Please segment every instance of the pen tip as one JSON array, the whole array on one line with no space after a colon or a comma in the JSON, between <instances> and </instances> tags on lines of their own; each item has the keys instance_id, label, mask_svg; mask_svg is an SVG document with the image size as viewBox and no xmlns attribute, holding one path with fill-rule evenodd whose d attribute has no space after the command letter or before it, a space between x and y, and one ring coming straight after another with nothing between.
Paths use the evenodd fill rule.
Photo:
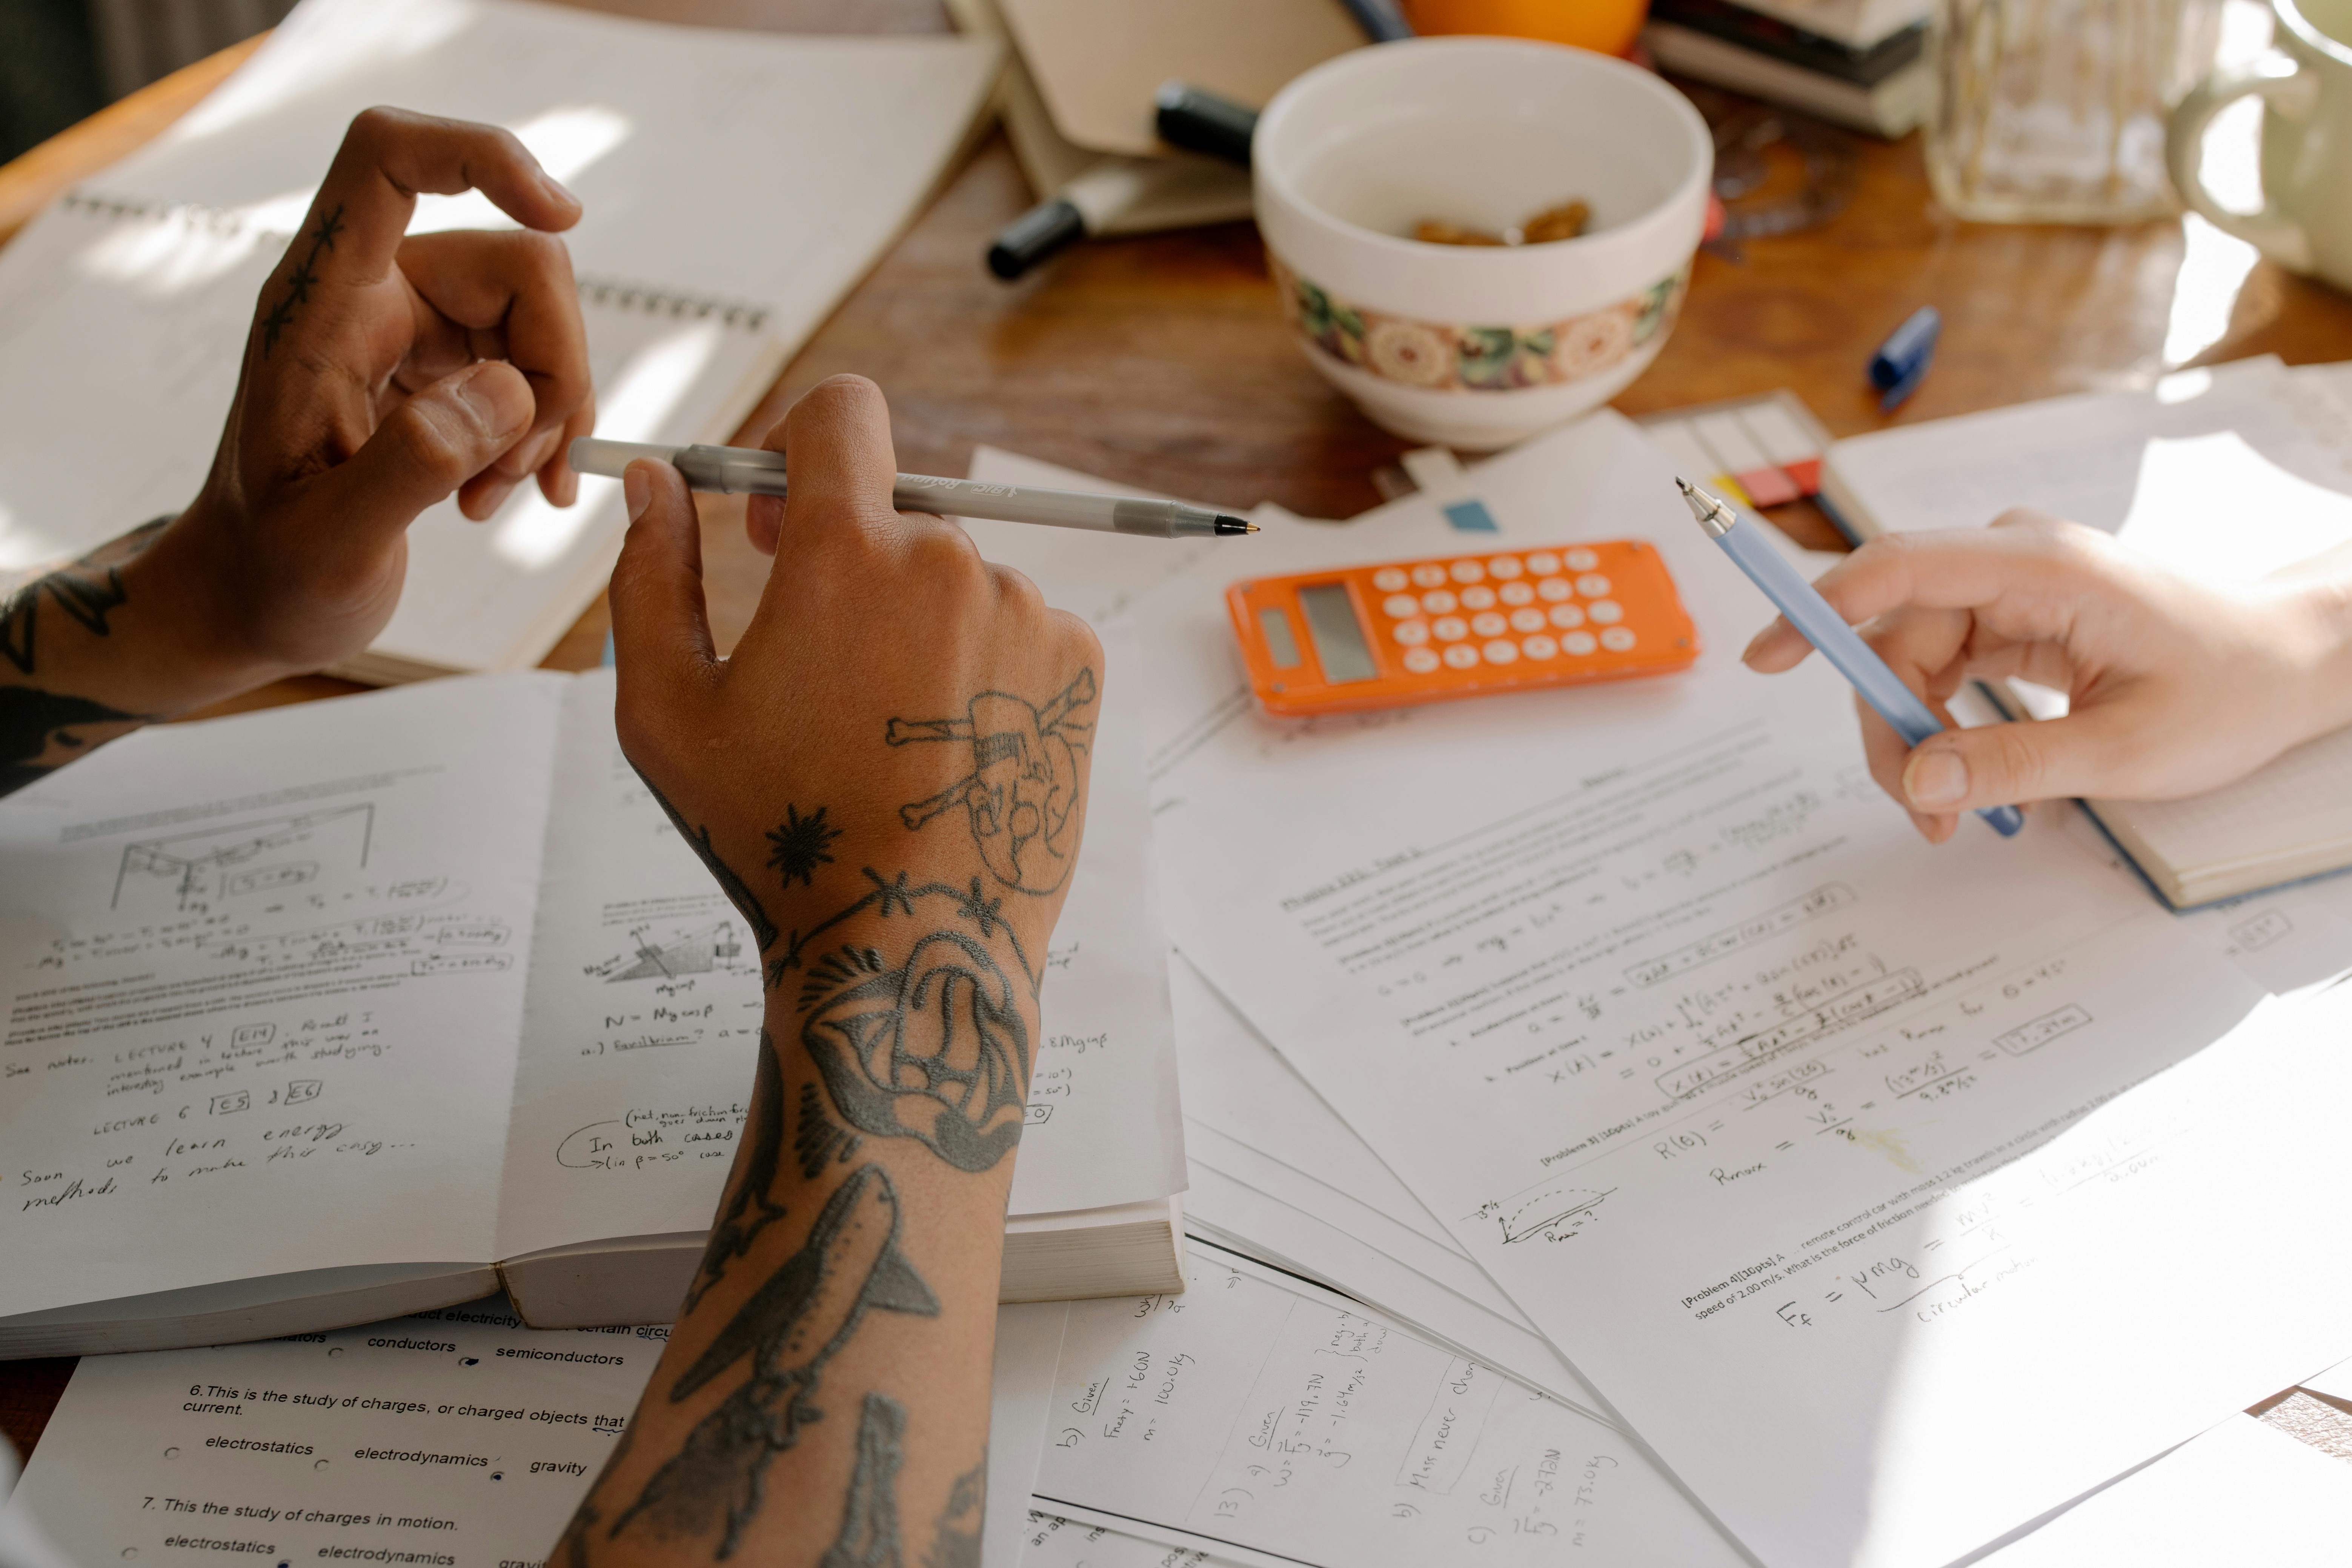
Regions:
<instances>
[{"instance_id":1,"label":"pen tip","mask_svg":"<svg viewBox=\"0 0 2352 1568\"><path fill-rule=\"evenodd\" d=\"M1718 537L1727 532L1737 520L1730 509L1717 498L1677 475L1675 482L1691 512L1710 535Z\"/></svg>"},{"instance_id":2,"label":"pen tip","mask_svg":"<svg viewBox=\"0 0 2352 1568\"><path fill-rule=\"evenodd\" d=\"M1260 531L1257 525L1244 519L1221 514L1215 519L1214 531L1217 535L1236 535L1253 533Z\"/></svg>"}]
</instances>

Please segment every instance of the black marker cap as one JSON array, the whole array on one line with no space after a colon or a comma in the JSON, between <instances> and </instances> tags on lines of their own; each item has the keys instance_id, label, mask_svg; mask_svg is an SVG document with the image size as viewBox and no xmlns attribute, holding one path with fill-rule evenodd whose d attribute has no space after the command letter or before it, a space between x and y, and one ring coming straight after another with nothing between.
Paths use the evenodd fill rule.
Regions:
<instances>
[{"instance_id":1,"label":"black marker cap","mask_svg":"<svg viewBox=\"0 0 2352 1568\"><path fill-rule=\"evenodd\" d=\"M1250 165L1252 142L1257 111L1173 79L1162 85L1155 93L1157 134L1171 145L1215 156L1245 168Z\"/></svg>"},{"instance_id":2,"label":"black marker cap","mask_svg":"<svg viewBox=\"0 0 2352 1568\"><path fill-rule=\"evenodd\" d=\"M1068 201L1055 198L1039 204L1002 229L985 255L989 269L1001 279L1013 280L1087 232L1079 210Z\"/></svg>"}]
</instances>

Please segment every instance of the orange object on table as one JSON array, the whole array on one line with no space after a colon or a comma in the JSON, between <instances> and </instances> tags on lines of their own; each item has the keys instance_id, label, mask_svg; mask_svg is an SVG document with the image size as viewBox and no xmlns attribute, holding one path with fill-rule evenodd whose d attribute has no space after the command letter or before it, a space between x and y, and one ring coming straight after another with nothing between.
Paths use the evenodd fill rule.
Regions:
<instances>
[{"instance_id":1,"label":"orange object on table","mask_svg":"<svg viewBox=\"0 0 2352 1568\"><path fill-rule=\"evenodd\" d=\"M1683 670L1697 658L1700 639L1654 547L1631 540L1533 548L1499 548L1243 581L1228 588L1228 609L1255 695L1267 710L1291 716L1410 705L1460 697L1643 677Z\"/></svg>"},{"instance_id":2,"label":"orange object on table","mask_svg":"<svg viewBox=\"0 0 2352 1568\"><path fill-rule=\"evenodd\" d=\"M1404 10L1416 31L1424 34L1466 34L1520 37L1563 43L1620 57L1630 51L1646 15L1647 0L1405 0Z\"/></svg>"}]
</instances>

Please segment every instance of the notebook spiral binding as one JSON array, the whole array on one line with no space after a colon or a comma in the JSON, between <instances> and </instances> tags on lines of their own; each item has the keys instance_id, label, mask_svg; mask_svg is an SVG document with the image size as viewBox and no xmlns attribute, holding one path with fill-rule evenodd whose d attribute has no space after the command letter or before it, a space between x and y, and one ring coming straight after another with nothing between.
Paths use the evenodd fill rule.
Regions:
<instances>
[{"instance_id":1,"label":"notebook spiral binding","mask_svg":"<svg viewBox=\"0 0 2352 1568\"><path fill-rule=\"evenodd\" d=\"M762 331L772 313L770 306L700 294L625 279L582 274L574 281L583 304L685 320L719 319L726 328L751 332ZM60 205L68 211L107 221L169 219L216 235L274 234L256 227L243 214L194 203L116 197L84 190L71 190L60 197Z\"/></svg>"},{"instance_id":2,"label":"notebook spiral binding","mask_svg":"<svg viewBox=\"0 0 2352 1568\"><path fill-rule=\"evenodd\" d=\"M728 327L755 332L764 326L771 313L769 307L616 279L583 275L576 281L583 302L606 308L631 310L678 319L707 319L716 316Z\"/></svg>"}]
</instances>

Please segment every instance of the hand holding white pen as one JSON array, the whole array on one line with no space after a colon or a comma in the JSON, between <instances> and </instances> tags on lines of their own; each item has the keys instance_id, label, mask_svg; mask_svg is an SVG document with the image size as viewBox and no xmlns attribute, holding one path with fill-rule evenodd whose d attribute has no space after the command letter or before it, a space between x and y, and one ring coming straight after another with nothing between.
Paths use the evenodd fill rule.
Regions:
<instances>
[{"instance_id":1,"label":"hand holding white pen","mask_svg":"<svg viewBox=\"0 0 2352 1568\"><path fill-rule=\"evenodd\" d=\"M1964 680L2017 676L2069 694L2070 715L2054 721L1948 730L1912 746L1866 707L1860 716L1873 774L1934 843L1949 838L1962 811L2051 798L2158 799L2198 794L2242 778L2289 748L2352 721L2352 562L2325 558L2295 574L2235 589L2194 583L2147 561L2103 532L2023 510L2006 514L1989 529L1887 536L1866 544L1812 585L1862 635L1901 680L1938 711ZM1784 617L1765 627L1742 656L1750 668L1768 674L1794 668L1811 649Z\"/></svg>"}]
</instances>

